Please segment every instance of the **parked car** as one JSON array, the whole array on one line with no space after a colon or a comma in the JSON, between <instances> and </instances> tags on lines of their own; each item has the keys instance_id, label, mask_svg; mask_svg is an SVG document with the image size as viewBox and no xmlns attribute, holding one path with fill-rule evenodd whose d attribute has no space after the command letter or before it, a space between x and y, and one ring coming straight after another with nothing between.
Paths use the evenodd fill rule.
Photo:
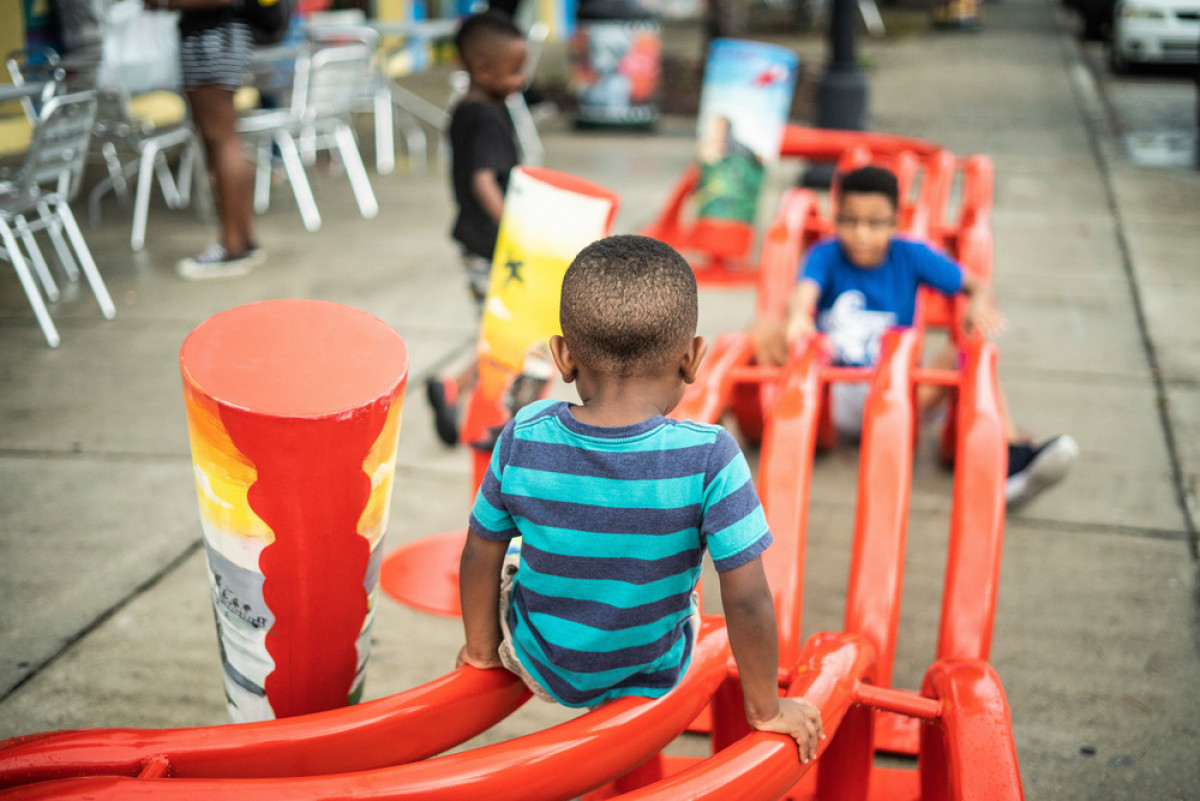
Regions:
<instances>
[{"instance_id":1,"label":"parked car","mask_svg":"<svg viewBox=\"0 0 1200 801\"><path fill-rule=\"evenodd\" d=\"M1116 6L1108 48L1110 67L1114 73L1127 72L1132 64L1195 64L1200 56L1200 0L1119 0Z\"/></svg>"}]
</instances>

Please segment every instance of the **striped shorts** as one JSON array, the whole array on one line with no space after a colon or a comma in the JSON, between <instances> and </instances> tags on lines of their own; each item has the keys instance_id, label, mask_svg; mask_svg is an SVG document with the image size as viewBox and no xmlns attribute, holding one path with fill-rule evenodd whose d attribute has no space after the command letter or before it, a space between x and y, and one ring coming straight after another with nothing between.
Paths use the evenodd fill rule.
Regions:
<instances>
[{"instance_id":1,"label":"striped shorts","mask_svg":"<svg viewBox=\"0 0 1200 801\"><path fill-rule=\"evenodd\" d=\"M180 59L183 85L186 89L204 86L222 86L235 90L244 84L248 64L254 48L251 30L247 24L240 20L228 20L220 25L183 36L180 42Z\"/></svg>"}]
</instances>

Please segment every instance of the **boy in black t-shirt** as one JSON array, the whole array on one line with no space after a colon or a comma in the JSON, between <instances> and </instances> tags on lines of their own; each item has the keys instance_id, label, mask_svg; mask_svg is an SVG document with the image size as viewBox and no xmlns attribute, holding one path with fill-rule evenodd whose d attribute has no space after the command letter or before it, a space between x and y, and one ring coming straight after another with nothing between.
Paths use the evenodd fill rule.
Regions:
<instances>
[{"instance_id":1,"label":"boy in black t-shirt","mask_svg":"<svg viewBox=\"0 0 1200 801\"><path fill-rule=\"evenodd\" d=\"M490 11L467 18L460 28L454 42L471 81L468 92L452 111L449 133L452 184L458 211L451 235L460 246L469 289L480 315L487 292L493 255L510 171L520 162L516 136L504 102L508 96L521 90L525 81L524 67L527 55L526 40L508 16L498 11ZM449 446L458 442L457 397L472 387L478 374L475 360L457 377L433 377L427 381L427 395L434 412L437 435Z\"/></svg>"}]
</instances>

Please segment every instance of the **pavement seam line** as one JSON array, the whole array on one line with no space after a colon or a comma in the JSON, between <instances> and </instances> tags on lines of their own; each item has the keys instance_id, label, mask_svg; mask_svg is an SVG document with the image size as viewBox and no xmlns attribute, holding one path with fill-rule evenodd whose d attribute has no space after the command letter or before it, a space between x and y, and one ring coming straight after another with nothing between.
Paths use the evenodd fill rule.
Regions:
<instances>
[{"instance_id":1,"label":"pavement seam line","mask_svg":"<svg viewBox=\"0 0 1200 801\"><path fill-rule=\"evenodd\" d=\"M0 705L12 697L24 686L54 664L79 642L111 619L142 594L152 589L185 562L202 547L203 539L199 538L189 544L185 549L162 568L135 587L132 592L117 601L99 614L89 623L64 640L58 649L38 664L34 666L11 687L0 694Z\"/></svg>"},{"instance_id":2,"label":"pavement seam line","mask_svg":"<svg viewBox=\"0 0 1200 801\"><path fill-rule=\"evenodd\" d=\"M1107 116L1103 99L1077 42L1063 24L1060 15L1058 22L1064 44L1062 48L1073 93L1082 113L1089 144L1101 176L1108 208L1114 222L1115 234L1139 332L1156 397L1156 405L1167 451L1177 502L1179 506L1193 564L1200 567L1200 533L1185 483L1180 451L1171 417L1169 400L1155 344L1150 333L1140 288L1137 282L1124 222L1117 199L1109 157L1106 151L1104 124L1112 127L1111 118Z\"/></svg>"}]
</instances>

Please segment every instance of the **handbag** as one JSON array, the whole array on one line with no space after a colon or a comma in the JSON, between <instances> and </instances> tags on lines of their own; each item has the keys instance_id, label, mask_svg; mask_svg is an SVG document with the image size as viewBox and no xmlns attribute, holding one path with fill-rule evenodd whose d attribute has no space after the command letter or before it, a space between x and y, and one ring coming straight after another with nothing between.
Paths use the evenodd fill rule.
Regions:
<instances>
[{"instance_id":1,"label":"handbag","mask_svg":"<svg viewBox=\"0 0 1200 801\"><path fill-rule=\"evenodd\" d=\"M141 0L118 0L109 7L102 42L101 60L96 82L100 88L120 90L134 94L160 89L174 89L180 85L178 12L150 10L145 9Z\"/></svg>"},{"instance_id":2,"label":"handbag","mask_svg":"<svg viewBox=\"0 0 1200 801\"><path fill-rule=\"evenodd\" d=\"M284 38L289 28L296 5L296 0L240 0L237 14L250 26L255 43L261 45L276 44Z\"/></svg>"}]
</instances>

